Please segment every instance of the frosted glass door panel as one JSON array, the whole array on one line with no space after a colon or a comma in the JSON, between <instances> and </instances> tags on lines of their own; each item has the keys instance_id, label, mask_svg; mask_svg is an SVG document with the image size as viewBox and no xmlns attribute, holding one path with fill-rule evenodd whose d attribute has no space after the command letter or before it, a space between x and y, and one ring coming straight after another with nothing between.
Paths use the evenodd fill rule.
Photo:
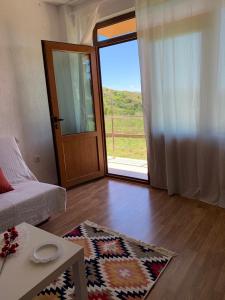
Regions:
<instances>
[{"instance_id":1,"label":"frosted glass door panel","mask_svg":"<svg viewBox=\"0 0 225 300\"><path fill-rule=\"evenodd\" d=\"M86 54L66 51L53 51L53 61L55 77L59 111L60 112L59 117L64 120L61 123L61 131L63 135L75 134L79 133L96 131L95 118L93 103L92 82L91 73L90 56Z\"/></svg>"}]
</instances>

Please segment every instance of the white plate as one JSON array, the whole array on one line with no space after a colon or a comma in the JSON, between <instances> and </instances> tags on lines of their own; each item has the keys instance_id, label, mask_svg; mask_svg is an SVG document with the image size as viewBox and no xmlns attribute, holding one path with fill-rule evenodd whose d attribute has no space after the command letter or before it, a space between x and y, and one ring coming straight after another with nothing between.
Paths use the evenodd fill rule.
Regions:
<instances>
[{"instance_id":1,"label":"white plate","mask_svg":"<svg viewBox=\"0 0 225 300\"><path fill-rule=\"evenodd\" d=\"M51 242L46 242L41 244L35 248L34 248L33 252L31 256L31 260L36 263L47 263L56 260L62 253L62 246L59 244L55 242L53 242L49 241Z\"/></svg>"}]
</instances>

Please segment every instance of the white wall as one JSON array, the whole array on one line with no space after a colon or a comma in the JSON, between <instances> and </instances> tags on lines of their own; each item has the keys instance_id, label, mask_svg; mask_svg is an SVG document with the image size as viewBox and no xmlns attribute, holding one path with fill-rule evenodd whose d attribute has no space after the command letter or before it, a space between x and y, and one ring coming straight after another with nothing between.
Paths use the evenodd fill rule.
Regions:
<instances>
[{"instance_id":1,"label":"white wall","mask_svg":"<svg viewBox=\"0 0 225 300\"><path fill-rule=\"evenodd\" d=\"M60 40L60 28L58 20L58 10L55 6L43 3L37 0L1 0L0 7L0 102L1 106L0 113L0 135L13 135L18 138L20 147L26 161L32 170L40 180L51 183L57 183L56 169L50 123L48 103L43 63L41 44L41 39L52 40ZM35 155L40 155L40 163L35 162Z\"/></svg>"},{"instance_id":2,"label":"white wall","mask_svg":"<svg viewBox=\"0 0 225 300\"><path fill-rule=\"evenodd\" d=\"M66 41L65 24L62 24L62 20L59 16L60 8L53 5L47 4L40 0L0 0L0 103L1 107L0 112L0 136L13 135L19 140L19 144L25 159L30 168L41 181L52 183L57 183L57 178L52 135L50 123L48 103L41 46L41 40ZM116 13L122 10L127 9L133 6L134 0L108 0L103 6L101 10L101 19ZM35 156L40 156L40 162L35 162Z\"/></svg>"}]
</instances>

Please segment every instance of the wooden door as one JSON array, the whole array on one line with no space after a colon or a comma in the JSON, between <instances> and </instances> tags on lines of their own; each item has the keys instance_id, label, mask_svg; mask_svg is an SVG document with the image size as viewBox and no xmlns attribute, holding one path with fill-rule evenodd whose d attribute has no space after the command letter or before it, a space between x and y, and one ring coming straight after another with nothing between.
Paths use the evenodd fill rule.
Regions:
<instances>
[{"instance_id":1,"label":"wooden door","mask_svg":"<svg viewBox=\"0 0 225 300\"><path fill-rule=\"evenodd\" d=\"M50 110L58 167L58 171L61 185L68 188L84 182L104 176L104 163L101 118L97 69L95 48L90 46L85 46L56 42L42 41L43 53L44 57L46 77Z\"/></svg>"}]
</instances>

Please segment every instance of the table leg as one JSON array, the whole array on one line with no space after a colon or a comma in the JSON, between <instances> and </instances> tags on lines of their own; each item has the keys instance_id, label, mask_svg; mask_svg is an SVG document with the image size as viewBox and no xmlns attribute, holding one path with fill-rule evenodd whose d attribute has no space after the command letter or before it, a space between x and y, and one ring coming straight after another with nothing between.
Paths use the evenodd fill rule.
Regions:
<instances>
[{"instance_id":1,"label":"table leg","mask_svg":"<svg viewBox=\"0 0 225 300\"><path fill-rule=\"evenodd\" d=\"M72 277L74 282L76 294L76 299L79 300L88 300L87 285L87 283L85 275L85 266L84 261L83 259L78 261L72 265Z\"/></svg>"}]
</instances>

